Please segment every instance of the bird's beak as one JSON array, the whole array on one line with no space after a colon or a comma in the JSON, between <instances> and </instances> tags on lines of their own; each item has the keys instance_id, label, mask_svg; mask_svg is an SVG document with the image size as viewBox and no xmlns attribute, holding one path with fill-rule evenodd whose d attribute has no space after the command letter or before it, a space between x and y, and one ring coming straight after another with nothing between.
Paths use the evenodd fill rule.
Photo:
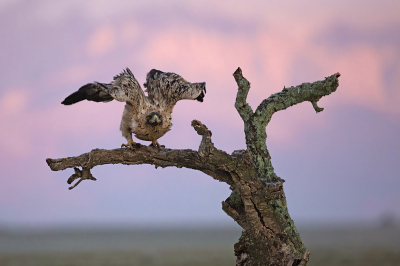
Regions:
<instances>
[{"instance_id":1,"label":"bird's beak","mask_svg":"<svg viewBox=\"0 0 400 266\"><path fill-rule=\"evenodd\" d=\"M161 123L161 119L156 115L155 114L152 118L151 120L150 118L150 123L158 124Z\"/></svg>"}]
</instances>

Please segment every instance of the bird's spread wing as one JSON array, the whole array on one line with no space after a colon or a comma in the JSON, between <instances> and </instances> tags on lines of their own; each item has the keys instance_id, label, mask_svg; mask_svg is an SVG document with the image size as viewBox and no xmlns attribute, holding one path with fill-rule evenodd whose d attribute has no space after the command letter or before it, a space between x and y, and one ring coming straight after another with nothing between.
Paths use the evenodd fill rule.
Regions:
<instances>
[{"instance_id":1,"label":"bird's spread wing","mask_svg":"<svg viewBox=\"0 0 400 266\"><path fill-rule=\"evenodd\" d=\"M98 102L108 102L116 99L117 101L126 102L137 104L141 103L142 101L146 101L146 97L139 84L130 70L127 67L122 73L114 77L114 80L110 84L100 83L99 82L89 83L83 86L77 91L73 93L64 100L62 104L66 105L70 105L75 103L86 99L86 100Z\"/></svg>"},{"instance_id":2,"label":"bird's spread wing","mask_svg":"<svg viewBox=\"0 0 400 266\"><path fill-rule=\"evenodd\" d=\"M115 99L119 101L125 102L138 103L145 99L146 97L138 82L128 67L123 72L113 78L114 79L109 87L109 94Z\"/></svg>"},{"instance_id":3,"label":"bird's spread wing","mask_svg":"<svg viewBox=\"0 0 400 266\"><path fill-rule=\"evenodd\" d=\"M143 86L147 88L148 97L150 101L159 103L164 105L172 109L176 102L180 100L185 99L197 100L202 102L205 95L206 90L204 82L200 83L192 83L188 82L178 75L174 73L165 73L156 69L152 69L147 75L146 82Z\"/></svg>"}]
</instances>

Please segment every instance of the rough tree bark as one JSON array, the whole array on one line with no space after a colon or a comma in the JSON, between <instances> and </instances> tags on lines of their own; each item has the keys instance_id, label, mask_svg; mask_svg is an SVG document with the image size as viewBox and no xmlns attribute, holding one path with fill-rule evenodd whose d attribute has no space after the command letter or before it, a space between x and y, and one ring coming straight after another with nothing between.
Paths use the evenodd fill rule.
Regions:
<instances>
[{"instance_id":1,"label":"rough tree bark","mask_svg":"<svg viewBox=\"0 0 400 266\"><path fill-rule=\"evenodd\" d=\"M174 166L179 168L184 167L201 171L219 181L229 184L232 191L231 195L222 203L222 209L244 229L239 240L234 246L237 266L268 265L290 266L295 265L306 265L310 254L302 242L299 234L288 212L283 186L284 180L276 175L271 163L271 157L266 146L266 127L274 113L305 101L309 101L317 113L324 109L317 106L317 102L322 97L328 95L337 90L339 73L334 74L321 81L310 83L304 83L295 87L285 88L280 92L273 94L262 102L254 112L246 100L251 85L243 76L240 67L233 74L238 86L235 106L244 122L247 150L237 150L230 154L216 148L211 140L212 132L198 120L192 120L192 126L202 138L198 151L190 150L163 149L159 150L138 144L133 151L125 148L110 150L95 149L79 156L59 159L47 159L46 161L53 172L70 168L74 168L75 172L68 180L69 185L76 179L80 179L71 189L84 180L88 179L95 180L90 171L94 166L108 164L124 164L128 165L143 164L152 164L156 167L165 167Z\"/></svg>"}]
</instances>

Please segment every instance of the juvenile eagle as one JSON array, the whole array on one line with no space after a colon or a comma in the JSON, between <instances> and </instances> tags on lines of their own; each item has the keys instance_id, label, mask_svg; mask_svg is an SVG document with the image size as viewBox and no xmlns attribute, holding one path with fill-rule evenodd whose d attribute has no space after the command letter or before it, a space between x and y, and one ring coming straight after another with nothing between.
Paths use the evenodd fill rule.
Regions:
<instances>
[{"instance_id":1,"label":"juvenile eagle","mask_svg":"<svg viewBox=\"0 0 400 266\"><path fill-rule=\"evenodd\" d=\"M87 84L83 86L77 91L68 96L61 104L70 105L86 99L86 100L98 102L108 102L114 99L126 103L121 122L120 127L123 137L127 139L127 144L122 144L121 147L130 147L132 150L135 143L132 138L132 132L139 140L152 141L151 146L155 146L160 150L161 146L157 140L170 130L172 126L172 118L171 114L175 105L179 100L186 99L196 100L202 102L206 91L205 82L199 83L192 83L188 82L178 75L174 73L165 73L154 68L147 74L145 86L147 97L128 67L122 73L114 77L112 82L108 84L96 82Z\"/></svg>"}]
</instances>

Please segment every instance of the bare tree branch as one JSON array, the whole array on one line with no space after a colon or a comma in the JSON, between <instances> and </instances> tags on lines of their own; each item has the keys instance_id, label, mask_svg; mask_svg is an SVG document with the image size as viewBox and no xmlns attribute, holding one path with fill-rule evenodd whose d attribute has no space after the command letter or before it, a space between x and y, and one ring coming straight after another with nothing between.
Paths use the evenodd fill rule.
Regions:
<instances>
[{"instance_id":1,"label":"bare tree branch","mask_svg":"<svg viewBox=\"0 0 400 266\"><path fill-rule=\"evenodd\" d=\"M245 124L246 143L252 159L253 165L258 173L259 178L268 183L282 181L275 173L270 159L271 159L265 142L267 137L266 131L266 127L270 121L273 114L278 111L283 110L289 107L302 102L307 101L311 102L316 112L321 112L323 108L318 107L317 103L321 97L328 95L335 91L339 85L338 80L340 73L333 74L322 81L318 81L311 83L304 83L295 87L285 88L280 92L273 94L262 102L258 107L254 113L250 112L251 109L246 102L247 97L250 87L250 83L243 77L241 69L239 67L233 74L238 86L238 91L235 105Z\"/></svg>"},{"instance_id":2,"label":"bare tree branch","mask_svg":"<svg viewBox=\"0 0 400 266\"><path fill-rule=\"evenodd\" d=\"M280 92L273 94L262 102L256 109L255 115L264 117L263 122L265 123L264 127L268 124L273 114L278 111L286 109L289 107L305 101L311 102L313 107L317 113L322 111L324 109L317 106L317 102L324 96L326 96L330 94L336 90L339 84L338 79L340 77L340 73L337 73L325 78L325 80L313 82L314 83L304 83L295 87L285 88Z\"/></svg>"},{"instance_id":3,"label":"bare tree branch","mask_svg":"<svg viewBox=\"0 0 400 266\"><path fill-rule=\"evenodd\" d=\"M240 115L244 122L247 122L253 114L253 111L249 104L246 102L248 93L250 88L250 82L242 76L242 71L239 67L234 73L233 75L238 85L238 91L235 104L235 107Z\"/></svg>"},{"instance_id":4,"label":"bare tree branch","mask_svg":"<svg viewBox=\"0 0 400 266\"><path fill-rule=\"evenodd\" d=\"M45 159L51 170L56 171L64 170L68 168L75 168L75 173L67 180L70 185L74 180L79 178L79 181L69 189L76 187L82 180L96 180L92 175L90 171L94 166L109 164L121 164L130 165L149 164L164 168L173 166L179 168L183 167L202 171L203 172L222 182L230 184L233 182L230 175L227 171L229 165L234 165L234 159L228 154L215 148L211 140L211 131L199 121L193 119L192 125L199 135L203 136L198 151L188 149L182 150L164 148L159 151L154 148L137 144L133 151L126 148L122 148L111 150L95 149L90 152L74 157L70 157L58 159ZM77 169L81 166L82 170Z\"/></svg>"}]
</instances>

